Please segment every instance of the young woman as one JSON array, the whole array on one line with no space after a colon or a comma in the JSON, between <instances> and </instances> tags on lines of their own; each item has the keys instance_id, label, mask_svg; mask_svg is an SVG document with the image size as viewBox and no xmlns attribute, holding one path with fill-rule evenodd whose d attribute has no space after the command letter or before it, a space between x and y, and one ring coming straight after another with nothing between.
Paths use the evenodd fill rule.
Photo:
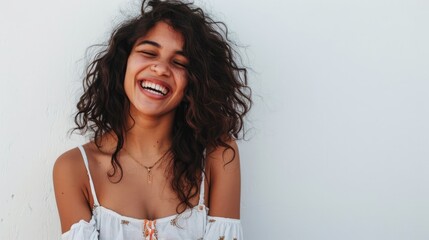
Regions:
<instances>
[{"instance_id":1,"label":"young woman","mask_svg":"<svg viewBox=\"0 0 429 240\"><path fill-rule=\"evenodd\" d=\"M88 68L84 83L84 93L77 105L78 111L75 117L76 130L91 133L91 141L77 148L67 151L58 158L53 169L55 192L63 232L62 239L158 239L243 239L240 221L240 164L236 140L243 127L243 118L250 108L250 90L247 86L246 69L239 66L226 35L226 27L208 17L201 9L179 1L164 1L152 0L142 4L141 15L122 24L113 33L106 50L98 54Z\"/></svg>"}]
</instances>

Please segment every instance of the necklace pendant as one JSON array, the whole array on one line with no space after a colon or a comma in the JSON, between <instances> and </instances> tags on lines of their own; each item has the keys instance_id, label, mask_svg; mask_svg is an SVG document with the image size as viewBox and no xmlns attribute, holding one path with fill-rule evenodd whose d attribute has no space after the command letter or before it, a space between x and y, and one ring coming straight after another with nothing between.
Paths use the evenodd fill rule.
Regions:
<instances>
[{"instance_id":1,"label":"necklace pendant","mask_svg":"<svg viewBox=\"0 0 429 240\"><path fill-rule=\"evenodd\" d=\"M147 181L150 185L152 182L153 178L151 173L152 167L146 167L148 175L147 177Z\"/></svg>"},{"instance_id":2,"label":"necklace pendant","mask_svg":"<svg viewBox=\"0 0 429 240\"><path fill-rule=\"evenodd\" d=\"M147 181L150 185L151 184L153 180L153 177L151 173L149 172L148 171Z\"/></svg>"}]
</instances>

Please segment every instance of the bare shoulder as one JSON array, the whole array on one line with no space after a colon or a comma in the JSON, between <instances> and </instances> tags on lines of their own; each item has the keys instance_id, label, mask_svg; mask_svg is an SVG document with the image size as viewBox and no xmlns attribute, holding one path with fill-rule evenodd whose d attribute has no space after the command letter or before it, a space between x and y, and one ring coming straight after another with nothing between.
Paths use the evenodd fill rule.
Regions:
<instances>
[{"instance_id":1,"label":"bare shoulder","mask_svg":"<svg viewBox=\"0 0 429 240\"><path fill-rule=\"evenodd\" d=\"M210 172L222 174L226 174L232 171L240 171L240 162L238 146L235 140L231 140L226 142L230 147L226 147L220 146L208 152L207 156L206 165L207 163L207 168Z\"/></svg>"},{"instance_id":2,"label":"bare shoulder","mask_svg":"<svg viewBox=\"0 0 429 240\"><path fill-rule=\"evenodd\" d=\"M81 167L84 167L84 163L82 159L82 156L78 148L74 148L65 152L59 156L55 162L53 169L54 178L54 182L57 176L57 178L70 177L76 179L78 179L81 174L82 176L82 170L86 170L85 169Z\"/></svg>"},{"instance_id":3,"label":"bare shoulder","mask_svg":"<svg viewBox=\"0 0 429 240\"><path fill-rule=\"evenodd\" d=\"M78 148L74 148L64 153L57 158L53 168L53 179L55 194L63 232L65 232L70 229L71 225L81 220L89 220L91 215L88 201L87 184L88 178L82 156Z\"/></svg>"},{"instance_id":4,"label":"bare shoulder","mask_svg":"<svg viewBox=\"0 0 429 240\"><path fill-rule=\"evenodd\" d=\"M240 171L240 158L237 144L234 139L226 142L230 147L225 147L221 146L208 152L206 163L206 170L208 174L209 186L209 201L210 215L231 218L240 218L240 190L241 186Z\"/></svg>"}]
</instances>

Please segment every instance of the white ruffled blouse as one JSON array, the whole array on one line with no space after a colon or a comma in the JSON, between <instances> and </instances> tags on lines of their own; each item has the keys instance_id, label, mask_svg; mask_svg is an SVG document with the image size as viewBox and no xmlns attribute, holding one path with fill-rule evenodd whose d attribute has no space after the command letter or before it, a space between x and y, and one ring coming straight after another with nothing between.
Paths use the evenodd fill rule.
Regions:
<instances>
[{"instance_id":1,"label":"white ruffled blouse","mask_svg":"<svg viewBox=\"0 0 429 240\"><path fill-rule=\"evenodd\" d=\"M72 225L70 230L61 235L62 240L166 240L243 240L242 226L239 219L234 219L212 216L208 216L208 209L204 204L204 178L201 187L199 204L192 209L188 209L182 213L154 220L139 219L123 216L112 210L104 207L100 205L96 196L94 185L91 176L88 165L88 160L83 147L79 146L87 171L89 178L92 195L94 200L93 215L89 222L82 220Z\"/></svg>"}]
</instances>

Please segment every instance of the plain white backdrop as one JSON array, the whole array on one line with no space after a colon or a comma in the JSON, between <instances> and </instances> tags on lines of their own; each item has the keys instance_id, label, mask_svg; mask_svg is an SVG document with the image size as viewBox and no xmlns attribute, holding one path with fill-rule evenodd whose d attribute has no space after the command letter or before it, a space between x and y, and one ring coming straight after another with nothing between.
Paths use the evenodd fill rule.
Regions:
<instances>
[{"instance_id":1,"label":"plain white backdrop","mask_svg":"<svg viewBox=\"0 0 429 240\"><path fill-rule=\"evenodd\" d=\"M424 0L281 0L250 1L246 0L198 0L197 4L208 10L217 19L225 21L230 28L231 36L242 48L245 63L252 68L248 77L254 92L255 105L249 118L248 142L239 142L242 164L242 221L246 239L329 240L379 240L429 239L429 27L429 2ZM52 186L52 165L61 153L86 140L79 136L68 137L67 132L73 126L72 117L79 96L86 49L91 45L105 42L116 23L139 10L139 1L111 0L74 0L9 1L0 0L0 154L0 239L59 239L60 227Z\"/></svg>"}]
</instances>

